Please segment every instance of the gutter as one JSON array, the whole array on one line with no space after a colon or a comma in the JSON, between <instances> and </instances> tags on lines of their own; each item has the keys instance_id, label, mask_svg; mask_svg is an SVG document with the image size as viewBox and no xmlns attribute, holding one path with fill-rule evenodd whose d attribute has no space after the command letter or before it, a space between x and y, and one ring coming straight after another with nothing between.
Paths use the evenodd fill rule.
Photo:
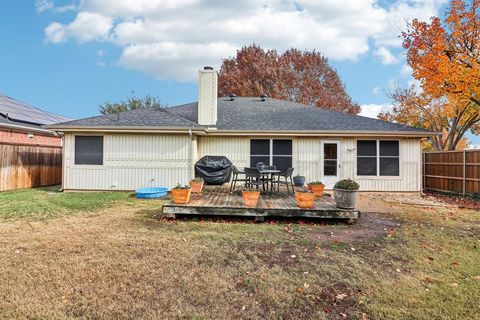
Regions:
<instances>
[{"instance_id":1,"label":"gutter","mask_svg":"<svg viewBox=\"0 0 480 320\"><path fill-rule=\"evenodd\" d=\"M57 132L50 130L41 128L37 128L19 125L7 123L0 123L0 127L3 127L15 130L18 130L31 132L42 133L57 136L58 134Z\"/></svg>"},{"instance_id":2,"label":"gutter","mask_svg":"<svg viewBox=\"0 0 480 320\"><path fill-rule=\"evenodd\" d=\"M51 125L46 127L53 130L64 132L106 132L129 133L170 133L206 135L235 136L250 136L254 135L259 136L322 136L328 137L337 136L353 137L364 136L389 136L426 137L440 135L440 133L428 131L423 132L413 131L372 131L350 130L339 130L335 131L329 130L301 130L303 131L287 130L282 131L274 130L220 130L214 127L194 127L190 128L182 127L163 127L141 126L72 126L63 127L59 126Z\"/></svg>"}]
</instances>

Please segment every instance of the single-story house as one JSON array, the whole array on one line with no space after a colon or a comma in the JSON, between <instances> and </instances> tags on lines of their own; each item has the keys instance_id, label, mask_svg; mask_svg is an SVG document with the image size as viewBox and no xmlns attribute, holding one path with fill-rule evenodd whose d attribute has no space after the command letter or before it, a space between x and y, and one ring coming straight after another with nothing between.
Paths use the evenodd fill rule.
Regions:
<instances>
[{"instance_id":1,"label":"single-story house","mask_svg":"<svg viewBox=\"0 0 480 320\"><path fill-rule=\"evenodd\" d=\"M204 155L224 155L239 168L254 166L258 162L275 165L280 169L295 167L294 174L305 175L308 181L321 180L331 189L338 179L351 178L359 182L362 191L417 192L421 190L422 155L421 139L436 134L426 130L292 102L262 97L217 97L217 73L211 68L205 68L199 72L199 96L197 102L167 108L143 109L93 117L56 124L48 127L65 134L63 189L68 190L133 190L140 187L159 186L174 187L177 183L186 184L194 175L194 163Z\"/></svg>"},{"instance_id":2,"label":"single-story house","mask_svg":"<svg viewBox=\"0 0 480 320\"><path fill-rule=\"evenodd\" d=\"M55 132L47 129L42 126L52 124L72 119L65 117L48 112L36 107L31 106L25 103L8 96L0 93L0 143L27 145L61 146L62 142L62 137Z\"/></svg>"}]
</instances>

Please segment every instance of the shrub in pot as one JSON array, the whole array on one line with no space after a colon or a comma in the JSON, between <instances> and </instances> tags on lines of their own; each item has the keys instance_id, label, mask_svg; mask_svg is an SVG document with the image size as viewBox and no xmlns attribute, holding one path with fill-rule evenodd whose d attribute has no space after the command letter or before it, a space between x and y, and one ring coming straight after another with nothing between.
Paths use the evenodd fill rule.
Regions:
<instances>
[{"instance_id":1,"label":"shrub in pot","mask_svg":"<svg viewBox=\"0 0 480 320\"><path fill-rule=\"evenodd\" d=\"M260 196L260 191L256 189L254 189L250 187L245 187L242 191L243 200L246 207L254 207L258 204L257 203Z\"/></svg>"},{"instance_id":2,"label":"shrub in pot","mask_svg":"<svg viewBox=\"0 0 480 320\"><path fill-rule=\"evenodd\" d=\"M305 182L305 176L303 176L297 175L293 177L293 182L295 186L299 187L303 187Z\"/></svg>"},{"instance_id":3,"label":"shrub in pot","mask_svg":"<svg viewBox=\"0 0 480 320\"><path fill-rule=\"evenodd\" d=\"M295 192L295 196L296 202L298 207L303 208L313 208L316 195L313 192L306 188L301 188L303 189L298 190Z\"/></svg>"},{"instance_id":4,"label":"shrub in pot","mask_svg":"<svg viewBox=\"0 0 480 320\"><path fill-rule=\"evenodd\" d=\"M184 185L186 186L182 186L178 183L177 186L171 190L171 191L173 198L173 202L176 204L185 204L189 202L191 193L192 190L190 186Z\"/></svg>"},{"instance_id":5,"label":"shrub in pot","mask_svg":"<svg viewBox=\"0 0 480 320\"><path fill-rule=\"evenodd\" d=\"M308 189L314 193L317 197L321 197L323 195L325 186L321 181L314 181L308 183Z\"/></svg>"},{"instance_id":6,"label":"shrub in pot","mask_svg":"<svg viewBox=\"0 0 480 320\"><path fill-rule=\"evenodd\" d=\"M345 179L337 182L334 186L334 197L337 207L345 209L354 209L356 202L356 195L359 188L359 184L355 181L350 179Z\"/></svg>"},{"instance_id":7,"label":"shrub in pot","mask_svg":"<svg viewBox=\"0 0 480 320\"><path fill-rule=\"evenodd\" d=\"M204 182L205 181L201 178L195 178L191 180L190 181L189 183L191 187L193 193L201 193L203 188Z\"/></svg>"}]
</instances>

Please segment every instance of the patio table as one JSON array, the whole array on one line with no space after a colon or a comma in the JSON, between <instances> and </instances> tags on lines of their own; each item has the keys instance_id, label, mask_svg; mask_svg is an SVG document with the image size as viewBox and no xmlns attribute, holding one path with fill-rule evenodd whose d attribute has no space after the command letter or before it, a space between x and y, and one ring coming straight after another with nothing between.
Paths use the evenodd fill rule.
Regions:
<instances>
[{"instance_id":1,"label":"patio table","mask_svg":"<svg viewBox=\"0 0 480 320\"><path fill-rule=\"evenodd\" d=\"M273 176L276 174L280 174L281 172L280 170L268 169L264 169L266 170L262 170L259 172L263 175L267 175L270 176L270 185L271 183L270 189L270 193L273 193ZM267 193L268 191L268 181L267 183Z\"/></svg>"}]
</instances>

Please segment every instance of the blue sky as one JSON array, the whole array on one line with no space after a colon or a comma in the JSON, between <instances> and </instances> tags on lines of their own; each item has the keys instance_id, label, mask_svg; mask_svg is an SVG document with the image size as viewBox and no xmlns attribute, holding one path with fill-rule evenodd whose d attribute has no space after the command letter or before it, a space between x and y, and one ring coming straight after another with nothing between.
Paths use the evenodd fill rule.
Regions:
<instances>
[{"instance_id":1,"label":"blue sky","mask_svg":"<svg viewBox=\"0 0 480 320\"><path fill-rule=\"evenodd\" d=\"M197 93L196 71L204 65L220 66L222 57L232 56L243 44L254 43L281 51L291 47L319 51L325 54L340 75L353 99L363 106L363 114L372 116L392 103L385 94L394 82L404 85L413 80L405 63L398 36L406 20L416 17L425 19L445 12L445 0L412 0L384 1L367 0L279 1L260 1L249 0L236 2L188 0L103 0L65 1L37 0L28 1L2 0L0 4L0 92L52 112L76 118L96 115L99 103L119 101L135 92L136 96L154 95L170 105L194 101ZM480 143L478 136L473 142Z\"/></svg>"}]
</instances>

